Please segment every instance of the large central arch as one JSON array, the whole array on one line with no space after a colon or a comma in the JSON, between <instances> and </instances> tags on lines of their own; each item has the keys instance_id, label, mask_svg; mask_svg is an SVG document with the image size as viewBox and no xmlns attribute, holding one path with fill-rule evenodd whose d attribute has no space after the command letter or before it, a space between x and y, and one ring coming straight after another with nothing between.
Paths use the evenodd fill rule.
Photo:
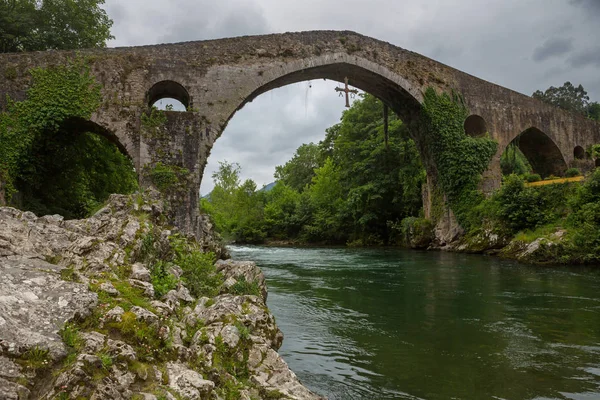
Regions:
<instances>
[{"instance_id":1,"label":"large central arch","mask_svg":"<svg viewBox=\"0 0 600 400\"><path fill-rule=\"evenodd\" d=\"M239 110L258 96L271 90L288 85L304 81L323 79L335 81L343 83L347 77L350 85L373 95L378 98L400 117L404 122L409 123L418 117L421 106L422 96L420 89L412 86L409 81L381 66L365 59L342 53L296 61L265 70L259 69L256 73L256 79L250 80L255 84L248 87L235 108L227 117L227 122L220 127L217 137L221 135L227 124L235 114Z\"/></svg>"}]
</instances>

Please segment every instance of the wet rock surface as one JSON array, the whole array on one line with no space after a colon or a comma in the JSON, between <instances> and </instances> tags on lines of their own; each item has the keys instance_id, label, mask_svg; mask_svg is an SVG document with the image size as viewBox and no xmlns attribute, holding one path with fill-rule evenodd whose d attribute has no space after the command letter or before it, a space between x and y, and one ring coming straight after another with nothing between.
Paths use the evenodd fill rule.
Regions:
<instances>
[{"instance_id":1,"label":"wet rock surface","mask_svg":"<svg viewBox=\"0 0 600 400\"><path fill-rule=\"evenodd\" d=\"M170 239L177 233L162 227L160 220L162 205L154 195L115 196L95 216L83 220L65 221L59 216L40 217L10 208L0 208L0 399L159 399L259 399L266 398L295 399L321 399L304 387L277 352L284 339L266 305L267 290L263 273L253 262L218 261L213 269L219 286L211 289L212 295L196 297L186 284L185 271L169 259ZM153 273L154 265L168 265L160 275ZM150 246L153 252L153 257L144 256ZM207 239L197 247L206 250Z\"/></svg>"}]
</instances>

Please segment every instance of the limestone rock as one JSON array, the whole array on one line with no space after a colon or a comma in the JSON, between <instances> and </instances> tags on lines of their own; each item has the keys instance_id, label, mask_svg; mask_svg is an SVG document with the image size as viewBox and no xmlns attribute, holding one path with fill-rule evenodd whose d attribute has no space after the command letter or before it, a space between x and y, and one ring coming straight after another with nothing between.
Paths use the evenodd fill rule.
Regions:
<instances>
[{"instance_id":1,"label":"limestone rock","mask_svg":"<svg viewBox=\"0 0 600 400\"><path fill-rule=\"evenodd\" d=\"M148 324L153 324L157 322L158 321L158 317L153 313L143 308L138 306L135 306L131 308L130 312L134 313L138 321L142 321Z\"/></svg>"},{"instance_id":2,"label":"limestone rock","mask_svg":"<svg viewBox=\"0 0 600 400\"><path fill-rule=\"evenodd\" d=\"M106 340L106 336L98 332L85 332L81 334L81 338L85 341L84 351L88 353L98 353L104 348Z\"/></svg>"},{"instance_id":3,"label":"limestone rock","mask_svg":"<svg viewBox=\"0 0 600 400\"><path fill-rule=\"evenodd\" d=\"M6 357L0 356L0 399L12 399L17 400L28 397L30 392L27 388L17 383L20 380L25 379L25 377L20 366Z\"/></svg>"},{"instance_id":4,"label":"limestone rock","mask_svg":"<svg viewBox=\"0 0 600 400\"><path fill-rule=\"evenodd\" d=\"M208 307L198 305L185 319L186 323L194 320L202 320L208 331L212 330L211 325L218 323L222 323L225 319L234 319L248 328L255 340L262 341L277 349L281 346L282 335L276 325L274 318L270 313L260 298L256 296L235 296L228 294L217 296L214 300L214 304ZM221 333L222 325L213 325L219 328L218 332L215 332L215 336Z\"/></svg>"},{"instance_id":5,"label":"limestone rock","mask_svg":"<svg viewBox=\"0 0 600 400\"><path fill-rule=\"evenodd\" d=\"M125 311L124 311L122 307L118 306L116 306L108 312L106 313L105 318L106 320L111 321L120 322Z\"/></svg>"},{"instance_id":6,"label":"limestone rock","mask_svg":"<svg viewBox=\"0 0 600 400\"><path fill-rule=\"evenodd\" d=\"M124 342L117 340L108 339L107 342L108 353L116 357L121 357L128 360L135 361L137 358L136 353L133 347Z\"/></svg>"},{"instance_id":7,"label":"limestone rock","mask_svg":"<svg viewBox=\"0 0 600 400\"><path fill-rule=\"evenodd\" d=\"M0 376L0 399L7 400L16 400L27 399L30 395L30 391L25 387L19 384L5 379Z\"/></svg>"},{"instance_id":8,"label":"limestone rock","mask_svg":"<svg viewBox=\"0 0 600 400\"><path fill-rule=\"evenodd\" d=\"M58 334L59 329L68 321L74 318L87 316L97 304L97 295L89 291L85 285L79 283L63 281L60 277L60 267L35 259L21 259L13 260L0 258L0 351L17 356L36 346L49 349L51 357L55 359L66 355L66 348Z\"/></svg>"},{"instance_id":9,"label":"limestone rock","mask_svg":"<svg viewBox=\"0 0 600 400\"><path fill-rule=\"evenodd\" d=\"M130 277L132 279L140 281L149 282L150 282L151 279L150 272L146 267L139 263L136 263L132 265L132 271Z\"/></svg>"},{"instance_id":10,"label":"limestone rock","mask_svg":"<svg viewBox=\"0 0 600 400\"><path fill-rule=\"evenodd\" d=\"M129 279L129 283L133 286L143 290L145 295L150 298L154 298L154 288L152 284L147 282L133 279Z\"/></svg>"},{"instance_id":11,"label":"limestone rock","mask_svg":"<svg viewBox=\"0 0 600 400\"><path fill-rule=\"evenodd\" d=\"M114 287L112 283L108 282L104 282L100 284L100 290L101 290L107 293L112 296L117 296L119 295L119 291Z\"/></svg>"},{"instance_id":12,"label":"limestone rock","mask_svg":"<svg viewBox=\"0 0 600 400\"><path fill-rule=\"evenodd\" d=\"M139 204L139 198L113 195L106 206L89 219L64 221L60 216L37 217L32 213L0 207L0 399L27 399L54 400L68 394L70 398L109 399L130 399L136 394L150 400L157 398L149 393L157 385L168 385L173 392L159 390L160 394L170 400L175 398L194 399L216 399L213 368L222 368L212 362L222 342L241 363L250 348L250 380L257 386L252 388L221 370L219 380L224 379L240 385L240 399L259 398L262 390L277 390L291 399L317 399L298 380L275 351L281 344L283 336L265 305L266 288L263 274L253 262L219 262L217 267L225 277L224 292L244 279L260 288L260 296L223 294L214 298L195 299L182 281L159 301L154 298L154 288L141 251L143 238L149 231L148 218L152 218L157 254L165 254L169 252L171 229L160 230L163 209L159 203ZM76 337L68 339L77 354L67 366L56 362L67 350L58 333L66 321L83 322ZM49 351L44 370L27 369L14 361L36 346ZM207 216L199 220L200 246L213 251L220 246L212 233ZM139 337L122 325L125 310L130 310L138 321L148 325ZM142 291L118 291L112 283L122 279ZM180 278L183 271L176 265L169 269L174 276ZM90 288L99 292L104 301L98 307L98 297ZM122 274L130 268L132 272L125 279ZM106 357L112 358L112 366L108 367ZM105 334L93 330L106 328ZM166 348L152 349L150 344ZM142 366L130 372L132 365Z\"/></svg>"},{"instance_id":13,"label":"limestone rock","mask_svg":"<svg viewBox=\"0 0 600 400\"><path fill-rule=\"evenodd\" d=\"M267 297L267 291L264 274L262 272L259 267L257 267L255 262L249 261L219 260L215 265L218 272L221 272L226 279L224 286L225 288L229 288L242 279L250 283L256 283L258 286L263 299L266 303Z\"/></svg>"},{"instance_id":14,"label":"limestone rock","mask_svg":"<svg viewBox=\"0 0 600 400\"><path fill-rule=\"evenodd\" d=\"M209 395L215 387L215 385L212 381L206 380L197 372L189 369L184 364L169 362L166 367L169 380L169 387L178 393L182 398L191 400L202 399L207 399Z\"/></svg>"}]
</instances>

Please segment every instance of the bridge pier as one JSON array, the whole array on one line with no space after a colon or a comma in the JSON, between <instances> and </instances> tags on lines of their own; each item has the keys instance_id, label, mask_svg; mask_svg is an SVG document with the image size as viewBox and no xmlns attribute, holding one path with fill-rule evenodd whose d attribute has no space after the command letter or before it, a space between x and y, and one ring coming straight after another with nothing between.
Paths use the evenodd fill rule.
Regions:
<instances>
[{"instance_id":1,"label":"bridge pier","mask_svg":"<svg viewBox=\"0 0 600 400\"><path fill-rule=\"evenodd\" d=\"M199 209L199 189L203 172L210 149L206 144L213 140L205 140L211 135L210 129L205 126L204 118L192 112L162 112L167 119L157 126L146 126L142 124L140 136L140 183L143 188L151 187L160 191L166 200L167 206L166 212L168 220L184 234L194 236L200 240L203 234L203 224Z\"/></svg>"}]
</instances>

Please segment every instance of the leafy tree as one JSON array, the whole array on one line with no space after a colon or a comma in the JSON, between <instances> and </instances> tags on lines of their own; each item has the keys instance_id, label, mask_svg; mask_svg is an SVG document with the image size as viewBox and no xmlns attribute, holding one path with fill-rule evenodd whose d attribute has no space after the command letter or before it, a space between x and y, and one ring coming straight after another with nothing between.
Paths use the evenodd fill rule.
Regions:
<instances>
[{"instance_id":1,"label":"leafy tree","mask_svg":"<svg viewBox=\"0 0 600 400\"><path fill-rule=\"evenodd\" d=\"M532 168L527 159L515 143L510 143L504 152L501 157L501 166L502 174L505 175L515 174L520 175L524 175L528 174L532 172Z\"/></svg>"},{"instance_id":2,"label":"leafy tree","mask_svg":"<svg viewBox=\"0 0 600 400\"><path fill-rule=\"evenodd\" d=\"M283 183L300 192L302 192L307 185L310 184L313 177L315 175L314 170L320 166L320 151L318 146L313 143L301 145L296 151L292 159L282 166L276 166L275 179Z\"/></svg>"},{"instance_id":3,"label":"leafy tree","mask_svg":"<svg viewBox=\"0 0 600 400\"><path fill-rule=\"evenodd\" d=\"M311 241L337 241L341 240L347 235L342 228L339 213L344 204L343 189L340 180L340 169L334 165L332 158L328 158L325 162L323 166L317 169L307 193L310 200L310 204L314 208L313 217L309 224L305 226L305 232Z\"/></svg>"},{"instance_id":4,"label":"leafy tree","mask_svg":"<svg viewBox=\"0 0 600 400\"><path fill-rule=\"evenodd\" d=\"M59 50L104 47L107 40L114 38L110 32L113 22L101 7L105 0L0 0L0 52L35 51L52 49Z\"/></svg>"},{"instance_id":5,"label":"leafy tree","mask_svg":"<svg viewBox=\"0 0 600 400\"><path fill-rule=\"evenodd\" d=\"M36 0L0 0L0 52L4 53L28 50L35 47L33 42L35 41L33 33L36 28Z\"/></svg>"},{"instance_id":6,"label":"leafy tree","mask_svg":"<svg viewBox=\"0 0 600 400\"><path fill-rule=\"evenodd\" d=\"M265 193L256 191L256 184L249 179L241 184L239 176L241 169L238 163L230 163L226 162L219 162L219 170L212 175L215 186L209 197L201 200L201 208L212 217L218 230L223 234L226 240L245 242L260 242L265 239L264 219L263 214Z\"/></svg>"},{"instance_id":7,"label":"leafy tree","mask_svg":"<svg viewBox=\"0 0 600 400\"><path fill-rule=\"evenodd\" d=\"M499 205L498 210L499 216L514 233L524 229L531 229L541 225L549 220L545 212L545 208L544 200L536 189L525 187L523 180L516 175L510 175L505 180L500 191L494 199Z\"/></svg>"},{"instance_id":8,"label":"leafy tree","mask_svg":"<svg viewBox=\"0 0 600 400\"><path fill-rule=\"evenodd\" d=\"M585 114L587 113L588 107L589 97L582 85L575 87L571 82L567 82L562 86L557 88L552 86L544 92L539 90L533 93L532 97L564 109L570 111Z\"/></svg>"},{"instance_id":9,"label":"leafy tree","mask_svg":"<svg viewBox=\"0 0 600 400\"><path fill-rule=\"evenodd\" d=\"M421 136L422 144L430 154L430 158L436 165L435 183L441 191L462 227L469 230L469 212L483 200L483 195L478 187L483 173L487 168L491 159L497 150L497 143L488 137L473 138L467 135L464 129L464 121L469 114L463 98L458 93L444 93L438 94L432 87L425 90L423 106L418 122L414 127L415 131ZM438 204L444 200L436 194L433 202Z\"/></svg>"},{"instance_id":10,"label":"leafy tree","mask_svg":"<svg viewBox=\"0 0 600 400\"><path fill-rule=\"evenodd\" d=\"M264 216L268 236L277 239L285 239L294 238L298 236L303 226L309 221L310 214L305 212L300 212L300 204L301 194L289 186L282 182L278 182L272 190L267 193L266 204L264 210Z\"/></svg>"},{"instance_id":11,"label":"leafy tree","mask_svg":"<svg viewBox=\"0 0 600 400\"><path fill-rule=\"evenodd\" d=\"M590 102L588 108L588 114L589 118L594 119L592 120L600 121L600 103L596 102Z\"/></svg>"},{"instance_id":12,"label":"leafy tree","mask_svg":"<svg viewBox=\"0 0 600 400\"><path fill-rule=\"evenodd\" d=\"M390 116L387 147L385 142L383 120L383 103L371 95L363 95L363 99L354 103L353 107L345 111L336 133L333 152L333 158L340 169L340 178L347 199L345 205L346 230L352 233L350 240L354 241L358 240L365 244L369 242L384 242L389 239L388 222L400 221L406 217L418 214L422 204L421 195L421 187L425 179L425 174L414 142L410 139L405 125L396 116Z\"/></svg>"},{"instance_id":13,"label":"leafy tree","mask_svg":"<svg viewBox=\"0 0 600 400\"><path fill-rule=\"evenodd\" d=\"M137 178L132 161L105 138L95 134L70 130L46 131L39 139L34 142L28 154L29 163L24 167L16 183L23 200L23 208L32 211L38 215L59 214L67 218L83 218L95 210L113 193L130 193L138 189Z\"/></svg>"}]
</instances>

